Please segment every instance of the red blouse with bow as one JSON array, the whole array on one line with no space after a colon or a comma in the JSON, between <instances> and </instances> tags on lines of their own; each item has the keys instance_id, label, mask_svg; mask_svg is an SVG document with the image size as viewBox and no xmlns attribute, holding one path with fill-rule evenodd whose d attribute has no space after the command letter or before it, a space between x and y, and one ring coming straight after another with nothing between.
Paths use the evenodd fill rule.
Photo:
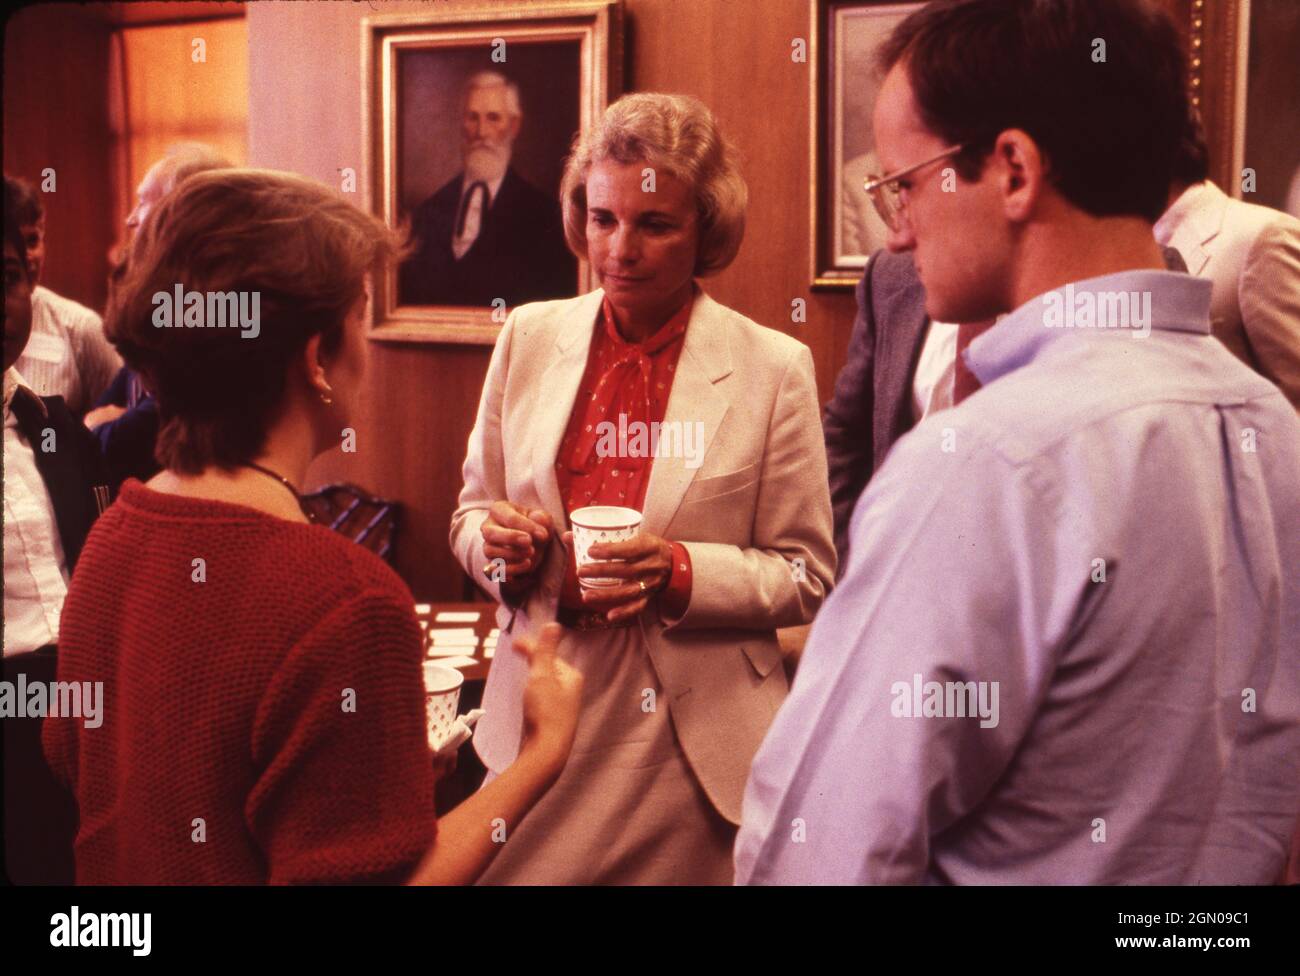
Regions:
<instances>
[{"instance_id":1,"label":"red blouse with bow","mask_svg":"<svg viewBox=\"0 0 1300 976\"><path fill-rule=\"evenodd\" d=\"M642 511L653 462L652 433L663 420L693 303L693 296L656 332L640 343L628 343L619 333L608 297L604 299L576 400L556 458L556 474L566 513L591 505L622 506ZM691 591L691 562L684 546L672 542L673 564L669 585L660 596L666 609L674 616L684 613ZM582 601L574 557L570 551L559 604L577 610L589 609Z\"/></svg>"}]
</instances>

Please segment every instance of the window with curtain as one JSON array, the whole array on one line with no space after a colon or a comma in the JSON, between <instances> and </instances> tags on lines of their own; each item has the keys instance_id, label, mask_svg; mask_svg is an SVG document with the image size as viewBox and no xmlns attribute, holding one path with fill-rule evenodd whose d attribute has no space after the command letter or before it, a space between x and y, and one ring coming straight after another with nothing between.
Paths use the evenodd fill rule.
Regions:
<instances>
[{"instance_id":1,"label":"window with curtain","mask_svg":"<svg viewBox=\"0 0 1300 976\"><path fill-rule=\"evenodd\" d=\"M121 27L114 40L112 117L115 143L118 226L122 226L135 201L136 189L147 170L177 141L206 143L239 166L247 161L248 85L247 23L242 17L169 24ZM196 60L197 41L202 41L202 60Z\"/></svg>"}]
</instances>

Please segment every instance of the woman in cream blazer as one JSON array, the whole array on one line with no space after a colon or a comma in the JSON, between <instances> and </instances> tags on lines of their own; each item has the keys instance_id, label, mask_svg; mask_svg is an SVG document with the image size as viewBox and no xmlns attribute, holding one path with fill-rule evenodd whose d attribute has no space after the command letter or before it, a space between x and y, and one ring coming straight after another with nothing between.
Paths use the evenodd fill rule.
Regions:
<instances>
[{"instance_id":1,"label":"woman in cream blazer","mask_svg":"<svg viewBox=\"0 0 1300 976\"><path fill-rule=\"evenodd\" d=\"M584 672L584 707L570 764L545 798L519 823L502 824L506 842L485 883L730 883L731 851L749 765L788 689L775 629L810 622L831 587L835 566L827 470L811 354L803 344L720 305L700 290L693 277L729 264L743 234L744 184L706 108L685 97L639 94L623 97L576 146L562 189L568 243L590 263L605 287L577 298L524 305L512 311L496 343L464 465L464 486L451 524L450 545L467 572L499 601L500 635L474 743L491 776L509 765L521 745L526 662L511 643L556 618L572 546L556 467L561 443L586 405L578 390L601 342L635 341L603 330L629 331L647 306L686 324L663 415L663 427L701 433L692 451L654 457L645 492L641 530L649 548L680 544L689 558L689 591L670 603L663 594L668 572L647 571L621 607L625 626L598 630L565 629L560 653ZM530 559L497 559L506 530L494 516L508 501L514 526L538 540ZM628 182L653 169L658 183L653 197ZM502 586L501 565L528 567ZM665 281L685 300L663 301Z\"/></svg>"}]
</instances>

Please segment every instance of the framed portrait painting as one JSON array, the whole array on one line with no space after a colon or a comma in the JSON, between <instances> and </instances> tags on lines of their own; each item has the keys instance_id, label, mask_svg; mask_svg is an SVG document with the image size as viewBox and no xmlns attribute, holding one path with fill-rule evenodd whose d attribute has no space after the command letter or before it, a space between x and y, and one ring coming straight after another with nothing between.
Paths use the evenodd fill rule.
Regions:
<instances>
[{"instance_id":1,"label":"framed portrait painting","mask_svg":"<svg viewBox=\"0 0 1300 976\"><path fill-rule=\"evenodd\" d=\"M881 80L875 67L875 53L894 27L924 3L875 0L818 0L813 7L812 48L814 62L812 102L812 225L813 285L818 288L851 289L860 276L870 254L884 245L886 230L862 186L869 175L879 175L871 123L874 104Z\"/></svg>"},{"instance_id":2,"label":"framed portrait painting","mask_svg":"<svg viewBox=\"0 0 1300 976\"><path fill-rule=\"evenodd\" d=\"M1300 129L1300 61L1295 55L1300 48L1300 4L1292 0L1162 0L1175 17L1188 47L1190 95L1204 126L1210 161L1210 177L1225 193L1248 202L1262 204L1300 216L1300 141L1295 135Z\"/></svg>"},{"instance_id":3,"label":"framed portrait painting","mask_svg":"<svg viewBox=\"0 0 1300 976\"><path fill-rule=\"evenodd\" d=\"M366 18L362 23L366 129L372 210L392 226L409 229L411 254L375 276L373 339L493 344L510 308L527 302L572 296L591 289L591 274L565 244L558 192L564 163L576 133L598 119L621 84L621 8L619 0L575 0L445 9Z\"/></svg>"}]
</instances>

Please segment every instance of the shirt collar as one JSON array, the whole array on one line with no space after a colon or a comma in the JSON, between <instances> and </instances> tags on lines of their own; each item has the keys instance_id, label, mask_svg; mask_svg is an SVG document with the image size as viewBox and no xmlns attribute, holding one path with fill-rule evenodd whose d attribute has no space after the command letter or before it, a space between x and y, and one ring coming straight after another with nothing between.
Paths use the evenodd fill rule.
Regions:
<instances>
[{"instance_id":1,"label":"shirt collar","mask_svg":"<svg viewBox=\"0 0 1300 976\"><path fill-rule=\"evenodd\" d=\"M487 203L489 207L494 202L496 197L508 171L509 167L501 172L503 173L494 179L485 181L488 193L488 198ZM467 172L462 177L462 189L461 196L463 197L476 180L471 179Z\"/></svg>"},{"instance_id":2,"label":"shirt collar","mask_svg":"<svg viewBox=\"0 0 1300 976\"><path fill-rule=\"evenodd\" d=\"M48 410L42 398L30 388L16 367L11 367L4 371L3 390L3 401L6 414L10 412L12 402L15 396L20 396L30 399L37 407L42 417L48 417Z\"/></svg>"},{"instance_id":3,"label":"shirt collar","mask_svg":"<svg viewBox=\"0 0 1300 976\"><path fill-rule=\"evenodd\" d=\"M1209 307L1212 281L1176 272L1140 269L1101 276L1072 283L1034 297L1009 314L972 342L966 351L967 363L983 385L1034 360L1053 343L1072 341L1103 341L1111 338L1138 342L1156 330L1210 335ZM1126 328L1108 321L1120 307L1098 298L1103 295L1128 293L1130 304L1136 299L1137 318ZM1107 328L1097 325L1105 320ZM1088 318L1089 305L1094 313Z\"/></svg>"}]
</instances>

